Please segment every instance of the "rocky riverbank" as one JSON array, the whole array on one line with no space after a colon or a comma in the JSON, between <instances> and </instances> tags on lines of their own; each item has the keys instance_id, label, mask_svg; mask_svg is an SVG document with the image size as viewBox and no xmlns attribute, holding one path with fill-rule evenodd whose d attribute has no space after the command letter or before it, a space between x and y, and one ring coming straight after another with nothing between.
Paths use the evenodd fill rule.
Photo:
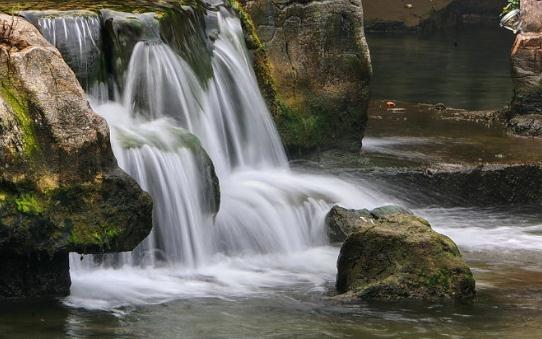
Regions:
<instances>
[{"instance_id":1,"label":"rocky riverbank","mask_svg":"<svg viewBox=\"0 0 542 339\"><path fill-rule=\"evenodd\" d=\"M438 199L440 205L453 206L516 204L528 204L542 201L542 163L540 157L542 139L518 137L509 134L506 129L506 122L491 111L472 112L465 110L447 108L443 105L412 104L395 101L395 108L388 109L385 101L373 101L370 106L369 128L360 154L359 144L346 142L339 148L332 148L305 156L293 163L303 168L318 166L325 169L339 168L356 177L365 178L381 190L396 195L402 201L431 203Z\"/></svg>"}]
</instances>

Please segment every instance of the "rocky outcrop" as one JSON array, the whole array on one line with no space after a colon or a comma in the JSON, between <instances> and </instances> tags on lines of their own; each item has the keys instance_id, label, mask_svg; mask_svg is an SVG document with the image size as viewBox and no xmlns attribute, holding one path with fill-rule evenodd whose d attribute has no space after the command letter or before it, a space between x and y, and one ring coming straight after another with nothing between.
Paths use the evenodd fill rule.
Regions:
<instances>
[{"instance_id":1,"label":"rocky outcrop","mask_svg":"<svg viewBox=\"0 0 542 339\"><path fill-rule=\"evenodd\" d=\"M507 0L442 0L420 1L382 0L362 0L365 11L366 29L370 31L430 31L454 27L489 25L493 26L497 25L502 8L506 5Z\"/></svg>"},{"instance_id":2,"label":"rocky outcrop","mask_svg":"<svg viewBox=\"0 0 542 339\"><path fill-rule=\"evenodd\" d=\"M125 81L124 75L129 64L132 53L136 44L140 41L159 40L159 32L158 23L154 13L132 14L105 9L100 12L104 35L104 49L109 54L107 58L108 68L114 76L116 84L123 85Z\"/></svg>"},{"instance_id":3,"label":"rocky outcrop","mask_svg":"<svg viewBox=\"0 0 542 339\"><path fill-rule=\"evenodd\" d=\"M36 28L22 18L0 14L0 165L2 169L0 179L0 297L20 297L42 295L65 295L69 290L68 252L93 253L130 250L146 237L152 226L152 201L133 180L118 168L110 147L109 130L104 120L92 111L74 73L63 60L59 52L43 38Z\"/></svg>"},{"instance_id":4,"label":"rocky outcrop","mask_svg":"<svg viewBox=\"0 0 542 339\"><path fill-rule=\"evenodd\" d=\"M253 20L259 37L265 46L270 64L270 76L276 85L279 101L279 113L275 114L278 127L286 146L306 148L329 142L337 138L349 136L361 137L367 120L367 109L369 94L369 81L371 74L370 56L364 35L363 22L363 12L361 0L315 1L256 0L242 0L242 4Z\"/></svg>"},{"instance_id":5,"label":"rocky outcrop","mask_svg":"<svg viewBox=\"0 0 542 339\"><path fill-rule=\"evenodd\" d=\"M517 35L512 51L512 75L514 86L514 95L511 106L509 127L513 133L528 136L542 136L542 130L540 127L542 123L542 7L542 2L535 0L522 0L520 5L521 11L521 33Z\"/></svg>"},{"instance_id":6,"label":"rocky outcrop","mask_svg":"<svg viewBox=\"0 0 542 339\"><path fill-rule=\"evenodd\" d=\"M431 301L452 300L464 301L473 299L475 295L475 282L469 267L465 264L457 247L451 239L432 230L428 222L399 208L388 207L372 212L372 218L360 218L358 211L348 211L335 206L334 210L341 212L342 223L347 223L354 232L348 235L340 251L336 288L343 297L358 300L393 300L410 299ZM327 218L333 221L334 216Z\"/></svg>"},{"instance_id":7,"label":"rocky outcrop","mask_svg":"<svg viewBox=\"0 0 542 339\"><path fill-rule=\"evenodd\" d=\"M510 129L514 134L526 136L538 137L542 136L542 114L528 114L526 115L520 115L513 118L509 120L508 125Z\"/></svg>"}]
</instances>

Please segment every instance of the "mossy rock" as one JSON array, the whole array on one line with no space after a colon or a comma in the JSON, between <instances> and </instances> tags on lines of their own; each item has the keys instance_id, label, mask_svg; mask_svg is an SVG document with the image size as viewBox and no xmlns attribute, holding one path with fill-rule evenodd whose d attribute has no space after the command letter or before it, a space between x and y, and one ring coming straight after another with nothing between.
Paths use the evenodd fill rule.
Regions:
<instances>
[{"instance_id":1,"label":"mossy rock","mask_svg":"<svg viewBox=\"0 0 542 339\"><path fill-rule=\"evenodd\" d=\"M138 185L122 171L118 170L98 179L94 182L61 187L43 192L35 188L32 183L14 185L0 182L0 191L3 197L0 208L0 250L11 248L13 252L20 253L42 252L52 254L61 252L100 253L115 251L130 251L149 234L152 224L152 201L147 194L142 194Z\"/></svg>"},{"instance_id":2,"label":"mossy rock","mask_svg":"<svg viewBox=\"0 0 542 339\"><path fill-rule=\"evenodd\" d=\"M270 107L284 144L289 151L303 151L321 147L328 147L338 142L362 139L366 124L369 95L369 84L372 71L368 48L364 38L362 0L351 1L343 0L329 2L307 1L231 0L232 5L240 14L246 34L247 45L254 50L255 69L262 89ZM258 55L259 51L264 51L263 56Z\"/></svg>"},{"instance_id":3,"label":"mossy rock","mask_svg":"<svg viewBox=\"0 0 542 339\"><path fill-rule=\"evenodd\" d=\"M347 211L353 224L349 227L358 229L349 235L342 246L338 262L338 272L336 286L338 293L355 300L395 300L410 299L430 301L471 301L475 296L475 281L469 268L462 258L459 250L451 239L434 231L426 220L411 214L392 213L362 222L356 222L358 211Z\"/></svg>"},{"instance_id":4,"label":"mossy rock","mask_svg":"<svg viewBox=\"0 0 542 339\"><path fill-rule=\"evenodd\" d=\"M34 26L22 18L0 13L0 259L9 258L24 264L17 267L3 263L0 267L0 297L20 297L42 295L63 296L69 289L69 268L67 259L69 252L96 253L132 250L148 235L152 227L152 199L125 173L119 169L111 149L108 126L102 118L92 111L86 97L73 72L63 60L58 50L45 40ZM53 278L49 272L58 272L58 279ZM43 269L34 270L38 266Z\"/></svg>"}]
</instances>

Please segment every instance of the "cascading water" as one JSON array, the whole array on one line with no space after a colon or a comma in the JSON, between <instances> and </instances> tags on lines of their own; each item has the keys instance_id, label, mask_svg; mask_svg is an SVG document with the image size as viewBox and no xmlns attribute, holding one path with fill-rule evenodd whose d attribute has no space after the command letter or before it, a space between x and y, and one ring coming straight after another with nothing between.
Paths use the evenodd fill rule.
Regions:
<instances>
[{"instance_id":1,"label":"cascading water","mask_svg":"<svg viewBox=\"0 0 542 339\"><path fill-rule=\"evenodd\" d=\"M26 11L21 13L25 18L40 28L41 33L61 52L65 60L74 71L83 88L93 97L103 99L107 98L108 92L103 73L102 46L102 37L100 17L96 13L85 11L67 11L63 12L55 11Z\"/></svg>"},{"instance_id":2,"label":"cascading water","mask_svg":"<svg viewBox=\"0 0 542 339\"><path fill-rule=\"evenodd\" d=\"M372 207L384 202L375 194L354 189L350 184L334 178L296 173L290 169L279 137L258 86L245 43L240 21L224 5L208 11L207 30L214 32L208 42L212 47L212 76L208 79L199 78L188 63L159 37L138 42L132 53L121 98L106 104L96 105L95 110L106 118L111 128L113 149L121 167L136 179L153 197L155 204L153 233L134 252L98 258L73 256L71 261L73 285L70 303L87 307L107 308L126 304L158 302L187 295L224 295L253 292L262 287L311 281L318 285L334 277L337 249L326 246L325 215L334 203L353 208ZM213 215L213 195L212 174L205 170L206 153L210 155L220 182L221 205L217 216ZM187 142L188 131L199 138L201 145Z\"/></svg>"}]
</instances>

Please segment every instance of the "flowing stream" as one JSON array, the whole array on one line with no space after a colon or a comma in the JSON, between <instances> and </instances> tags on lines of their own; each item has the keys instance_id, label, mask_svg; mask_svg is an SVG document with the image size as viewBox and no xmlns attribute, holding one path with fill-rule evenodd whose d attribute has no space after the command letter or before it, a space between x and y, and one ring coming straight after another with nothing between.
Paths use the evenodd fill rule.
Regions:
<instances>
[{"instance_id":1,"label":"flowing stream","mask_svg":"<svg viewBox=\"0 0 542 339\"><path fill-rule=\"evenodd\" d=\"M385 200L368 189L362 191L337 178L297 173L290 169L282 144L258 86L245 43L240 20L224 7L220 6L207 14L206 22L214 32L214 38L210 39L212 75L209 79L199 78L194 69L159 36L158 20L154 21L156 36L136 43L126 73L122 93L109 101L89 95L96 111L109 121L113 149L120 166L139 182L142 188L151 194L155 202L154 228L150 236L132 252L114 255L71 257L72 292L66 303L87 308L116 309L122 306L164 302L171 299L200 296L227 296L257 293L269 287L311 282L317 289L333 279L338 250L328 246L324 218L332 205L339 204L347 207L370 208L382 204ZM85 41L98 41L99 37L87 39L83 33L93 32L95 28L85 25L81 34L76 28L92 19L63 18L39 19L37 23L47 37L61 49L67 33L74 29L80 45ZM220 193L213 187L208 154L220 183ZM218 213L212 209L218 192L221 202Z\"/></svg>"},{"instance_id":2,"label":"flowing stream","mask_svg":"<svg viewBox=\"0 0 542 339\"><path fill-rule=\"evenodd\" d=\"M461 247L478 280L478 301L469 306L421 305L411 303L339 305L325 297L335 279L338 248L329 246L323 219L334 203L353 208L370 208L397 201L379 191L399 196L397 187L375 187L366 176L356 174L350 163L290 167L271 117L259 90L238 18L221 5L206 13L204 30L207 55L181 53L159 33L159 22L143 14L151 32L134 45L129 62L122 64L123 75L114 81L103 73L104 49L100 15L79 12L25 13L61 51L87 91L93 108L109 122L113 149L120 166L154 197L154 231L133 252L100 256L71 255L72 294L60 303L7 304L0 308L0 338L61 337L175 338L180 337L244 338L259 337L473 337L534 337L541 332L542 272L539 259L542 252L540 206L518 210L494 208L441 208L437 205L409 204L417 213L428 218L437 231L450 235ZM390 153L398 143L368 140L369 150ZM210 59L211 74L203 77L192 61ZM424 140L416 139L411 151L424 153ZM401 137L398 142L404 146L413 140Z\"/></svg>"}]
</instances>

